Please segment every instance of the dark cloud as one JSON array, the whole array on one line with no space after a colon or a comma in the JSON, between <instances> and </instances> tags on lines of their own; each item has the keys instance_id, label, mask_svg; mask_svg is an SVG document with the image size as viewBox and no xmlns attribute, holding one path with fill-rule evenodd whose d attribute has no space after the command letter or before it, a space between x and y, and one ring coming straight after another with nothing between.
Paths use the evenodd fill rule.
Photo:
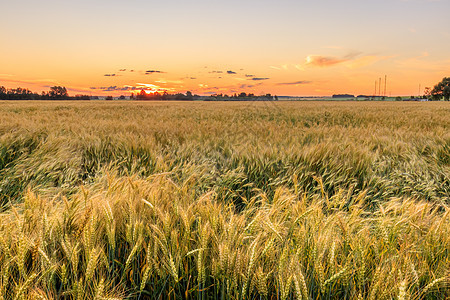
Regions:
<instances>
[{"instance_id":1,"label":"dark cloud","mask_svg":"<svg viewBox=\"0 0 450 300\"><path fill-rule=\"evenodd\" d=\"M113 91L117 90L118 87L116 86L110 86L108 87L96 87L98 88L95 88L103 91Z\"/></svg>"},{"instance_id":2,"label":"dark cloud","mask_svg":"<svg viewBox=\"0 0 450 300\"><path fill-rule=\"evenodd\" d=\"M115 86L110 86L106 87L104 86L102 87L90 87L91 90L111 91L129 91L140 90L141 88L134 87L128 86L121 87Z\"/></svg>"},{"instance_id":3,"label":"dark cloud","mask_svg":"<svg viewBox=\"0 0 450 300\"><path fill-rule=\"evenodd\" d=\"M125 91L129 89L126 87L121 87L123 88L115 86L110 86L108 87L102 87L102 91Z\"/></svg>"},{"instance_id":4,"label":"dark cloud","mask_svg":"<svg viewBox=\"0 0 450 300\"><path fill-rule=\"evenodd\" d=\"M253 75L245 74L245 77L255 77L255 75Z\"/></svg>"},{"instance_id":5,"label":"dark cloud","mask_svg":"<svg viewBox=\"0 0 450 300\"><path fill-rule=\"evenodd\" d=\"M121 90L123 89L116 87L118 86L111 86L109 87L106 88L102 90L104 91L114 91Z\"/></svg>"},{"instance_id":6,"label":"dark cloud","mask_svg":"<svg viewBox=\"0 0 450 300\"><path fill-rule=\"evenodd\" d=\"M212 71L208 73L219 73L220 74L224 72L222 71Z\"/></svg>"},{"instance_id":7,"label":"dark cloud","mask_svg":"<svg viewBox=\"0 0 450 300\"><path fill-rule=\"evenodd\" d=\"M259 83L255 84L241 84L239 87L239 89L243 89L252 88L262 85L262 83Z\"/></svg>"},{"instance_id":8,"label":"dark cloud","mask_svg":"<svg viewBox=\"0 0 450 300\"><path fill-rule=\"evenodd\" d=\"M121 69L118 71L123 72L127 71L125 70L127 69Z\"/></svg>"},{"instance_id":9,"label":"dark cloud","mask_svg":"<svg viewBox=\"0 0 450 300\"><path fill-rule=\"evenodd\" d=\"M279 83L276 85L300 85L312 83L312 81L300 80L302 81L289 82L283 83Z\"/></svg>"},{"instance_id":10,"label":"dark cloud","mask_svg":"<svg viewBox=\"0 0 450 300\"><path fill-rule=\"evenodd\" d=\"M145 71L145 73L146 75L156 73L165 73L165 72L157 70L149 70Z\"/></svg>"},{"instance_id":11,"label":"dark cloud","mask_svg":"<svg viewBox=\"0 0 450 300\"><path fill-rule=\"evenodd\" d=\"M104 76L109 77L113 77L117 75L115 74L104 74Z\"/></svg>"},{"instance_id":12,"label":"dark cloud","mask_svg":"<svg viewBox=\"0 0 450 300\"><path fill-rule=\"evenodd\" d=\"M255 78L251 78L250 80L257 81L267 80L271 78L265 78L257 77L253 77Z\"/></svg>"},{"instance_id":13,"label":"dark cloud","mask_svg":"<svg viewBox=\"0 0 450 300\"><path fill-rule=\"evenodd\" d=\"M236 72L232 71L228 70L230 71L227 71L227 74L238 74Z\"/></svg>"}]
</instances>

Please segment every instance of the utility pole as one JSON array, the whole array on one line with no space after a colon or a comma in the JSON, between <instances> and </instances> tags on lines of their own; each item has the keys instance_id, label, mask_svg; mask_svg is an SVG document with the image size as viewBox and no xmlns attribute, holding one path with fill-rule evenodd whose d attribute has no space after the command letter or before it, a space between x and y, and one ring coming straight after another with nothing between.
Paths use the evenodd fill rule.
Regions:
<instances>
[{"instance_id":1,"label":"utility pole","mask_svg":"<svg viewBox=\"0 0 450 300\"><path fill-rule=\"evenodd\" d=\"M387 79L387 75L385 75L385 79L384 92L384 97L386 97L386 93Z\"/></svg>"}]
</instances>

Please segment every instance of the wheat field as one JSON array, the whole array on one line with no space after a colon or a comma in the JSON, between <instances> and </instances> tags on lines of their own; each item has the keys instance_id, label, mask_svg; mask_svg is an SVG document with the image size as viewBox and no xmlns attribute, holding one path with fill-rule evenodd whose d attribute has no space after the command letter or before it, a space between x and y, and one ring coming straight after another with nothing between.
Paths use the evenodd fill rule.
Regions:
<instances>
[{"instance_id":1,"label":"wheat field","mask_svg":"<svg viewBox=\"0 0 450 300\"><path fill-rule=\"evenodd\" d=\"M247 102L219 103L197 102L17 102L0 102L0 299L448 299L450 295L450 110L449 103L341 102Z\"/></svg>"}]
</instances>

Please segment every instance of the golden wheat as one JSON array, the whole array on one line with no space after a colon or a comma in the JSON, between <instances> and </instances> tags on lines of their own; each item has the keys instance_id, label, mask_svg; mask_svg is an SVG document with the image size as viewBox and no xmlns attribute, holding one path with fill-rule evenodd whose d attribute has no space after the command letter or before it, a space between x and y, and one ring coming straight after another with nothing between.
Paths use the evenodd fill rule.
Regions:
<instances>
[{"instance_id":1,"label":"golden wheat","mask_svg":"<svg viewBox=\"0 0 450 300\"><path fill-rule=\"evenodd\" d=\"M450 108L447 103L219 103L33 102L0 102L0 271L0 299L124 299L187 299L252 299L256 297L271 299L363 298L376 299L444 299L449 297L450 207Z\"/></svg>"}]
</instances>

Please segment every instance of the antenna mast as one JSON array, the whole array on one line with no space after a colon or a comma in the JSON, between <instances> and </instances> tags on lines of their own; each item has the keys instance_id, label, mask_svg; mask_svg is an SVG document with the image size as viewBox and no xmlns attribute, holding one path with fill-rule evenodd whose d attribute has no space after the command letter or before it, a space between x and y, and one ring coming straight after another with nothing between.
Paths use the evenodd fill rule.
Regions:
<instances>
[{"instance_id":1,"label":"antenna mast","mask_svg":"<svg viewBox=\"0 0 450 300\"><path fill-rule=\"evenodd\" d=\"M374 100L376 95L377 89L377 80L375 80L375 88L373 96Z\"/></svg>"},{"instance_id":2,"label":"antenna mast","mask_svg":"<svg viewBox=\"0 0 450 300\"><path fill-rule=\"evenodd\" d=\"M381 96L381 76L379 79L379 91L378 95Z\"/></svg>"}]
</instances>

